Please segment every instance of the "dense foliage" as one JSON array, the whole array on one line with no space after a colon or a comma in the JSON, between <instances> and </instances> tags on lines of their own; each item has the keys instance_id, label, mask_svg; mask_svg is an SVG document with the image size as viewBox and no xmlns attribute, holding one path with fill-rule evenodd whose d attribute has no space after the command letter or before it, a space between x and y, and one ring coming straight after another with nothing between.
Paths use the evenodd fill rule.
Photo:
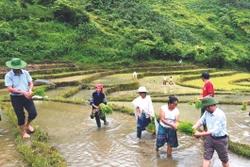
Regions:
<instances>
[{"instance_id":1,"label":"dense foliage","mask_svg":"<svg viewBox=\"0 0 250 167\"><path fill-rule=\"evenodd\" d=\"M114 62L118 65L128 65L137 61L167 60L174 61L182 60L206 65L210 67L225 68L232 68L241 67L250 68L250 16L249 14L250 4L249 0L177 0L173 1L169 0L58 0L1 0L0 5L0 60L2 64L7 60L13 57L20 57L29 62L59 62L92 63L94 64L99 62L108 63Z\"/></svg>"}]
</instances>

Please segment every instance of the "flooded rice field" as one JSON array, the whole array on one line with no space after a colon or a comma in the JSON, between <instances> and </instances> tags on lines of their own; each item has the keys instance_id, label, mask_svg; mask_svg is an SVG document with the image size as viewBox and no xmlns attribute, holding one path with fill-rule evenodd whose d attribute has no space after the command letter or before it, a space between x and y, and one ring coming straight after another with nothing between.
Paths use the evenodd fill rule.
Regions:
<instances>
[{"instance_id":1,"label":"flooded rice field","mask_svg":"<svg viewBox=\"0 0 250 167\"><path fill-rule=\"evenodd\" d=\"M133 116L116 112L112 115L108 117L109 125L105 127L102 123L102 128L97 129L95 121L89 117L91 107L78 105L57 103L53 102L37 101L36 104L40 116L36 119L36 123L48 132L54 146L62 153L69 165L73 167L82 166L115 166L130 166L161 167L166 166L173 167L196 166L201 166L203 150L203 139L198 139L178 133L179 147L174 149L172 158L166 156L167 149L165 145L158 154L155 150L155 136L145 131L140 142L136 138L136 121ZM227 115L228 123L228 133L232 139L244 143L249 143L249 128L250 126L249 117L244 117L245 113L237 109L239 107L224 105L220 105ZM192 122L196 122L200 116L200 112L193 107L187 104L179 104L178 107L180 111L180 120L188 120ZM230 152L230 166L238 166L247 167L250 161L234 154ZM212 162L214 167L221 164L216 154ZM118 102L116 104L133 107L130 102ZM155 111L157 114L160 106L164 103L154 103Z\"/></svg>"},{"instance_id":2,"label":"flooded rice field","mask_svg":"<svg viewBox=\"0 0 250 167\"><path fill-rule=\"evenodd\" d=\"M58 149L67 162L69 167L77 167L81 166L94 167L128 167L132 166L141 167L186 167L188 166L197 167L201 166L203 158L203 140L188 136L178 132L179 147L173 149L173 153L172 157L167 157L167 146L162 147L159 152L155 152L155 140L156 136L144 131L141 140L136 140L136 122L135 117L127 114L116 112L107 117L109 124L98 129L94 120L89 117L92 106L70 104L47 101L34 101L39 115L35 121L36 125L41 127L47 131L50 137L50 140L54 147ZM227 117L227 125L228 133L232 141L248 144L250 143L250 118L247 111L241 111L241 105L227 105L219 104L218 106L224 111ZM140 84L146 86L149 92L152 93L152 99L165 99L167 103L168 95L183 94L178 96L179 100L193 100L197 97L201 97L201 89L188 88L177 85L172 85L162 86L162 76L153 76L151 77L145 77L139 80ZM6 167L13 166L27 166L15 149L13 133L11 128L12 126L8 123L6 115L2 114L4 121L0 121L0 166ZM180 111L180 121L189 121L194 123L200 118L200 111L193 106L186 103L180 103L178 107ZM94 86L96 82L108 85L131 82L132 74L118 74L116 75L106 76L91 82ZM128 107L132 109L132 102L115 102L109 101L109 97L115 98L124 97L134 98L137 97L136 90L129 91L121 91L109 94L107 97L109 103ZM242 157L230 152L230 167L249 167L250 160ZM249 99L248 95L239 95L217 95L215 96L218 101L223 100L240 102L244 100ZM88 100L94 90L92 89L84 89L69 98ZM53 98L67 91L72 87L59 87L55 89L47 91L46 94L49 98ZM75 77L69 77L53 80L53 82L78 80L84 78L82 75ZM216 153L212 160L211 167L221 166L221 163ZM166 103L153 102L155 112L158 116L160 107ZM6 95L6 89L0 91L0 95ZM193 93L198 95L185 95L185 93ZM162 96L157 97L157 93ZM174 78L180 77L176 75Z\"/></svg>"}]
</instances>

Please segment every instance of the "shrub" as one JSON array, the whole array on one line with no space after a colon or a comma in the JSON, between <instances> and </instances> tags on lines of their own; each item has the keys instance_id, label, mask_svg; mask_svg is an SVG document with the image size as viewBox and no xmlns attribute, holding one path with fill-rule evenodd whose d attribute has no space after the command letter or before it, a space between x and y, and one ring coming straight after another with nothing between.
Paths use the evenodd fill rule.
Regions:
<instances>
[{"instance_id":1,"label":"shrub","mask_svg":"<svg viewBox=\"0 0 250 167\"><path fill-rule=\"evenodd\" d=\"M83 23L87 23L89 22L89 18L88 14L78 9L71 7L66 4L61 4L63 3L56 5L54 11L54 16L58 21L62 22L66 22L74 26L78 26L78 25Z\"/></svg>"},{"instance_id":2,"label":"shrub","mask_svg":"<svg viewBox=\"0 0 250 167\"><path fill-rule=\"evenodd\" d=\"M5 29L0 29L0 42L7 41L7 40L11 41L15 40L15 36L13 32L4 30Z\"/></svg>"},{"instance_id":3,"label":"shrub","mask_svg":"<svg viewBox=\"0 0 250 167\"><path fill-rule=\"evenodd\" d=\"M222 31L226 37L231 39L235 39L236 36L233 30L227 25L223 27L222 30Z\"/></svg>"},{"instance_id":4,"label":"shrub","mask_svg":"<svg viewBox=\"0 0 250 167\"><path fill-rule=\"evenodd\" d=\"M230 17L227 15L223 15L219 20L220 24L230 24Z\"/></svg>"},{"instance_id":5,"label":"shrub","mask_svg":"<svg viewBox=\"0 0 250 167\"><path fill-rule=\"evenodd\" d=\"M132 51L132 59L137 60L149 60L150 56L150 48L148 46L138 43L134 45Z\"/></svg>"},{"instance_id":6,"label":"shrub","mask_svg":"<svg viewBox=\"0 0 250 167\"><path fill-rule=\"evenodd\" d=\"M40 5L46 6L53 5L56 0L39 0L36 2Z\"/></svg>"},{"instance_id":7,"label":"shrub","mask_svg":"<svg viewBox=\"0 0 250 167\"><path fill-rule=\"evenodd\" d=\"M84 24L79 24L77 28L76 29L77 34L78 34L77 38L81 40L86 40L94 36L94 34L95 36L98 30L95 26L94 24L86 23L82 23Z\"/></svg>"}]
</instances>

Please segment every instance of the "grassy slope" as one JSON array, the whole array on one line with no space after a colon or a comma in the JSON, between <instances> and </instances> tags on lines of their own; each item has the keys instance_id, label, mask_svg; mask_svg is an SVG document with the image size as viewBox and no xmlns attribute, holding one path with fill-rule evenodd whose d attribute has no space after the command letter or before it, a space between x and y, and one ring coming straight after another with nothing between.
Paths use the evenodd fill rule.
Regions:
<instances>
[{"instance_id":1,"label":"grassy slope","mask_svg":"<svg viewBox=\"0 0 250 167\"><path fill-rule=\"evenodd\" d=\"M87 29L56 21L53 17L53 11L60 3L84 11L89 1L71 0L57 0L53 6L49 7L38 5L31 5L27 4L27 8L23 8L21 13L21 8L18 2L13 3L10 8L6 5L12 2L0 2L0 9L7 14L1 18L7 17L10 14L21 14L30 16L28 20L20 19L9 20L2 19L0 23L1 29L9 34L14 33L15 40L1 40L0 51L1 62L3 62L12 57L21 57L28 61L39 62L62 61L85 62L109 62L114 61L121 64L124 62L133 63L134 60L138 60L134 55L134 45L141 44L151 49L151 52L156 48L172 50L180 49L178 56L197 63L202 63L209 61L209 57L214 54L216 56L213 49L217 46L221 48L223 55L226 55L226 60L237 61L244 61L245 65L249 64L248 60L249 48L247 33L249 34L250 27L248 19L249 9L238 9L229 5L219 6L211 1L199 0L151 1L153 0L144 0L139 3L134 1L113 1L116 5L100 9L95 8L87 13L91 21L87 24L93 28L87 33ZM225 32L233 32L235 36L233 40L230 38L225 38ZM167 54L160 57L166 60L175 59ZM45 17L48 21L40 21L38 20Z\"/></svg>"}]
</instances>

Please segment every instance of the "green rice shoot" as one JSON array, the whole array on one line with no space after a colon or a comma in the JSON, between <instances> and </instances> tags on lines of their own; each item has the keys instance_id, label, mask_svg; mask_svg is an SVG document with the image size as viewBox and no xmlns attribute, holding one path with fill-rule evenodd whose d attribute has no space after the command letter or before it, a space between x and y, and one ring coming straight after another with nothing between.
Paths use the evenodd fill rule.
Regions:
<instances>
[{"instance_id":1,"label":"green rice shoot","mask_svg":"<svg viewBox=\"0 0 250 167\"><path fill-rule=\"evenodd\" d=\"M103 103L102 103L99 105L103 115L111 115L113 113L113 109L110 107L112 106L106 105Z\"/></svg>"},{"instance_id":2,"label":"green rice shoot","mask_svg":"<svg viewBox=\"0 0 250 167\"><path fill-rule=\"evenodd\" d=\"M180 122L177 128L178 130L179 131L186 134L190 136L194 136L192 135L196 132L195 131L192 127L193 127L193 124L190 122L186 121L182 122Z\"/></svg>"},{"instance_id":3,"label":"green rice shoot","mask_svg":"<svg viewBox=\"0 0 250 167\"><path fill-rule=\"evenodd\" d=\"M244 111L248 110L247 109L247 103L245 102L243 102L241 110Z\"/></svg>"}]
</instances>

